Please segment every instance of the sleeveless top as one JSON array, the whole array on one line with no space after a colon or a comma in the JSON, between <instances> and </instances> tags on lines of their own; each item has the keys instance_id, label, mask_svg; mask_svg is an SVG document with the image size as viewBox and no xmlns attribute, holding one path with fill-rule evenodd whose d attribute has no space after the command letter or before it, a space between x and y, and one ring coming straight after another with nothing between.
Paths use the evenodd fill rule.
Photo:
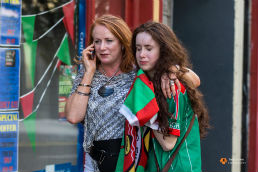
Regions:
<instances>
[{"instance_id":1,"label":"sleeveless top","mask_svg":"<svg viewBox=\"0 0 258 172\"><path fill-rule=\"evenodd\" d=\"M125 118L119 111L120 108L123 103L131 85L136 75L136 71L134 70L128 73L123 73L113 77L107 86L114 88L114 93L107 97L101 97L98 93L98 89L102 86L107 82L109 78L102 74L100 71L96 70L91 84L92 86L91 90L91 94L89 97L88 105L85 117L84 130L84 141L83 146L85 152L90 152L90 147L93 146L93 141L106 140L113 139L122 138L123 134ZM85 71L85 70L82 64L74 81L73 87L70 94L74 93L78 86L81 81Z\"/></svg>"}]
</instances>

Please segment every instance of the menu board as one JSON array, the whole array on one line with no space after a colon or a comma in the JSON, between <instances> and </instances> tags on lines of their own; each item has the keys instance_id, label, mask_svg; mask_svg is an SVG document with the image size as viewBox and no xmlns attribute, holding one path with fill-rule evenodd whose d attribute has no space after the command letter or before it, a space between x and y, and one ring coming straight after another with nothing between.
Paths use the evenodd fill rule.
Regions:
<instances>
[{"instance_id":1,"label":"menu board","mask_svg":"<svg viewBox=\"0 0 258 172\"><path fill-rule=\"evenodd\" d=\"M20 50L17 48L0 48L0 83L1 87L0 92L0 111L11 110L16 110L18 109L19 101L19 83L20 63Z\"/></svg>"},{"instance_id":2,"label":"menu board","mask_svg":"<svg viewBox=\"0 0 258 172\"><path fill-rule=\"evenodd\" d=\"M17 147L18 149L18 129L19 129L18 125L18 121L19 117L18 116L18 112L0 112L0 171L4 172L11 171L17 171L18 152Z\"/></svg>"},{"instance_id":3,"label":"menu board","mask_svg":"<svg viewBox=\"0 0 258 172\"><path fill-rule=\"evenodd\" d=\"M1 0L0 15L0 45L5 46L18 46L20 45L21 25L21 0Z\"/></svg>"}]
</instances>

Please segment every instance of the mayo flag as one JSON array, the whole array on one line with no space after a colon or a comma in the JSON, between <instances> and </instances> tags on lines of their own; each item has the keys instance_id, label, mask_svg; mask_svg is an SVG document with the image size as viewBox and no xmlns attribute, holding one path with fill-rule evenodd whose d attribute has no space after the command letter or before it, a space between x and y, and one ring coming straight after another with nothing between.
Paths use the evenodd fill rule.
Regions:
<instances>
[{"instance_id":1,"label":"mayo flag","mask_svg":"<svg viewBox=\"0 0 258 172\"><path fill-rule=\"evenodd\" d=\"M155 123L159 109L158 105L156 101L154 91L154 87L142 70L139 70L133 84L130 89L126 99L120 110L120 111L126 118L124 136L122 142L116 170L117 172L126 171L135 172L139 172L144 171L147 161L147 154L149 149L150 135L150 128L143 126L147 125L151 127L156 124Z\"/></svg>"},{"instance_id":2,"label":"mayo flag","mask_svg":"<svg viewBox=\"0 0 258 172\"><path fill-rule=\"evenodd\" d=\"M154 123L157 117L156 113L159 111L158 105L155 98L154 89L153 83L151 82L141 69L138 72L133 84L130 89L126 99L120 110L120 114L121 113L125 116L129 123L133 126L142 126L149 122L150 124Z\"/></svg>"}]
</instances>

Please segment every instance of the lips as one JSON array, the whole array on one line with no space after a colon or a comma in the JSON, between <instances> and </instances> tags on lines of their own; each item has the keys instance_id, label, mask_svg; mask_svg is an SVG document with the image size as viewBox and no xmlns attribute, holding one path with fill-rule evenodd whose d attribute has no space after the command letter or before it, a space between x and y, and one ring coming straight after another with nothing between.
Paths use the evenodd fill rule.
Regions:
<instances>
[{"instance_id":1,"label":"lips","mask_svg":"<svg viewBox=\"0 0 258 172\"><path fill-rule=\"evenodd\" d=\"M144 65L148 63L147 61L140 61L140 63L139 61L140 65Z\"/></svg>"},{"instance_id":2,"label":"lips","mask_svg":"<svg viewBox=\"0 0 258 172\"><path fill-rule=\"evenodd\" d=\"M110 55L108 54L100 54L100 56L104 58Z\"/></svg>"}]
</instances>

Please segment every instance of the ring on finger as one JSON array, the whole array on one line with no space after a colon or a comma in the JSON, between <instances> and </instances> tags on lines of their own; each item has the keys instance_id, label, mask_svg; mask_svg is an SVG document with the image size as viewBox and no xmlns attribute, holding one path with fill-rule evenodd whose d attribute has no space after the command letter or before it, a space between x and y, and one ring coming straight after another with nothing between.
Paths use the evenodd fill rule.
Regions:
<instances>
[{"instance_id":1,"label":"ring on finger","mask_svg":"<svg viewBox=\"0 0 258 172\"><path fill-rule=\"evenodd\" d=\"M173 86L174 84L174 80L171 79L170 81L170 85Z\"/></svg>"}]
</instances>

